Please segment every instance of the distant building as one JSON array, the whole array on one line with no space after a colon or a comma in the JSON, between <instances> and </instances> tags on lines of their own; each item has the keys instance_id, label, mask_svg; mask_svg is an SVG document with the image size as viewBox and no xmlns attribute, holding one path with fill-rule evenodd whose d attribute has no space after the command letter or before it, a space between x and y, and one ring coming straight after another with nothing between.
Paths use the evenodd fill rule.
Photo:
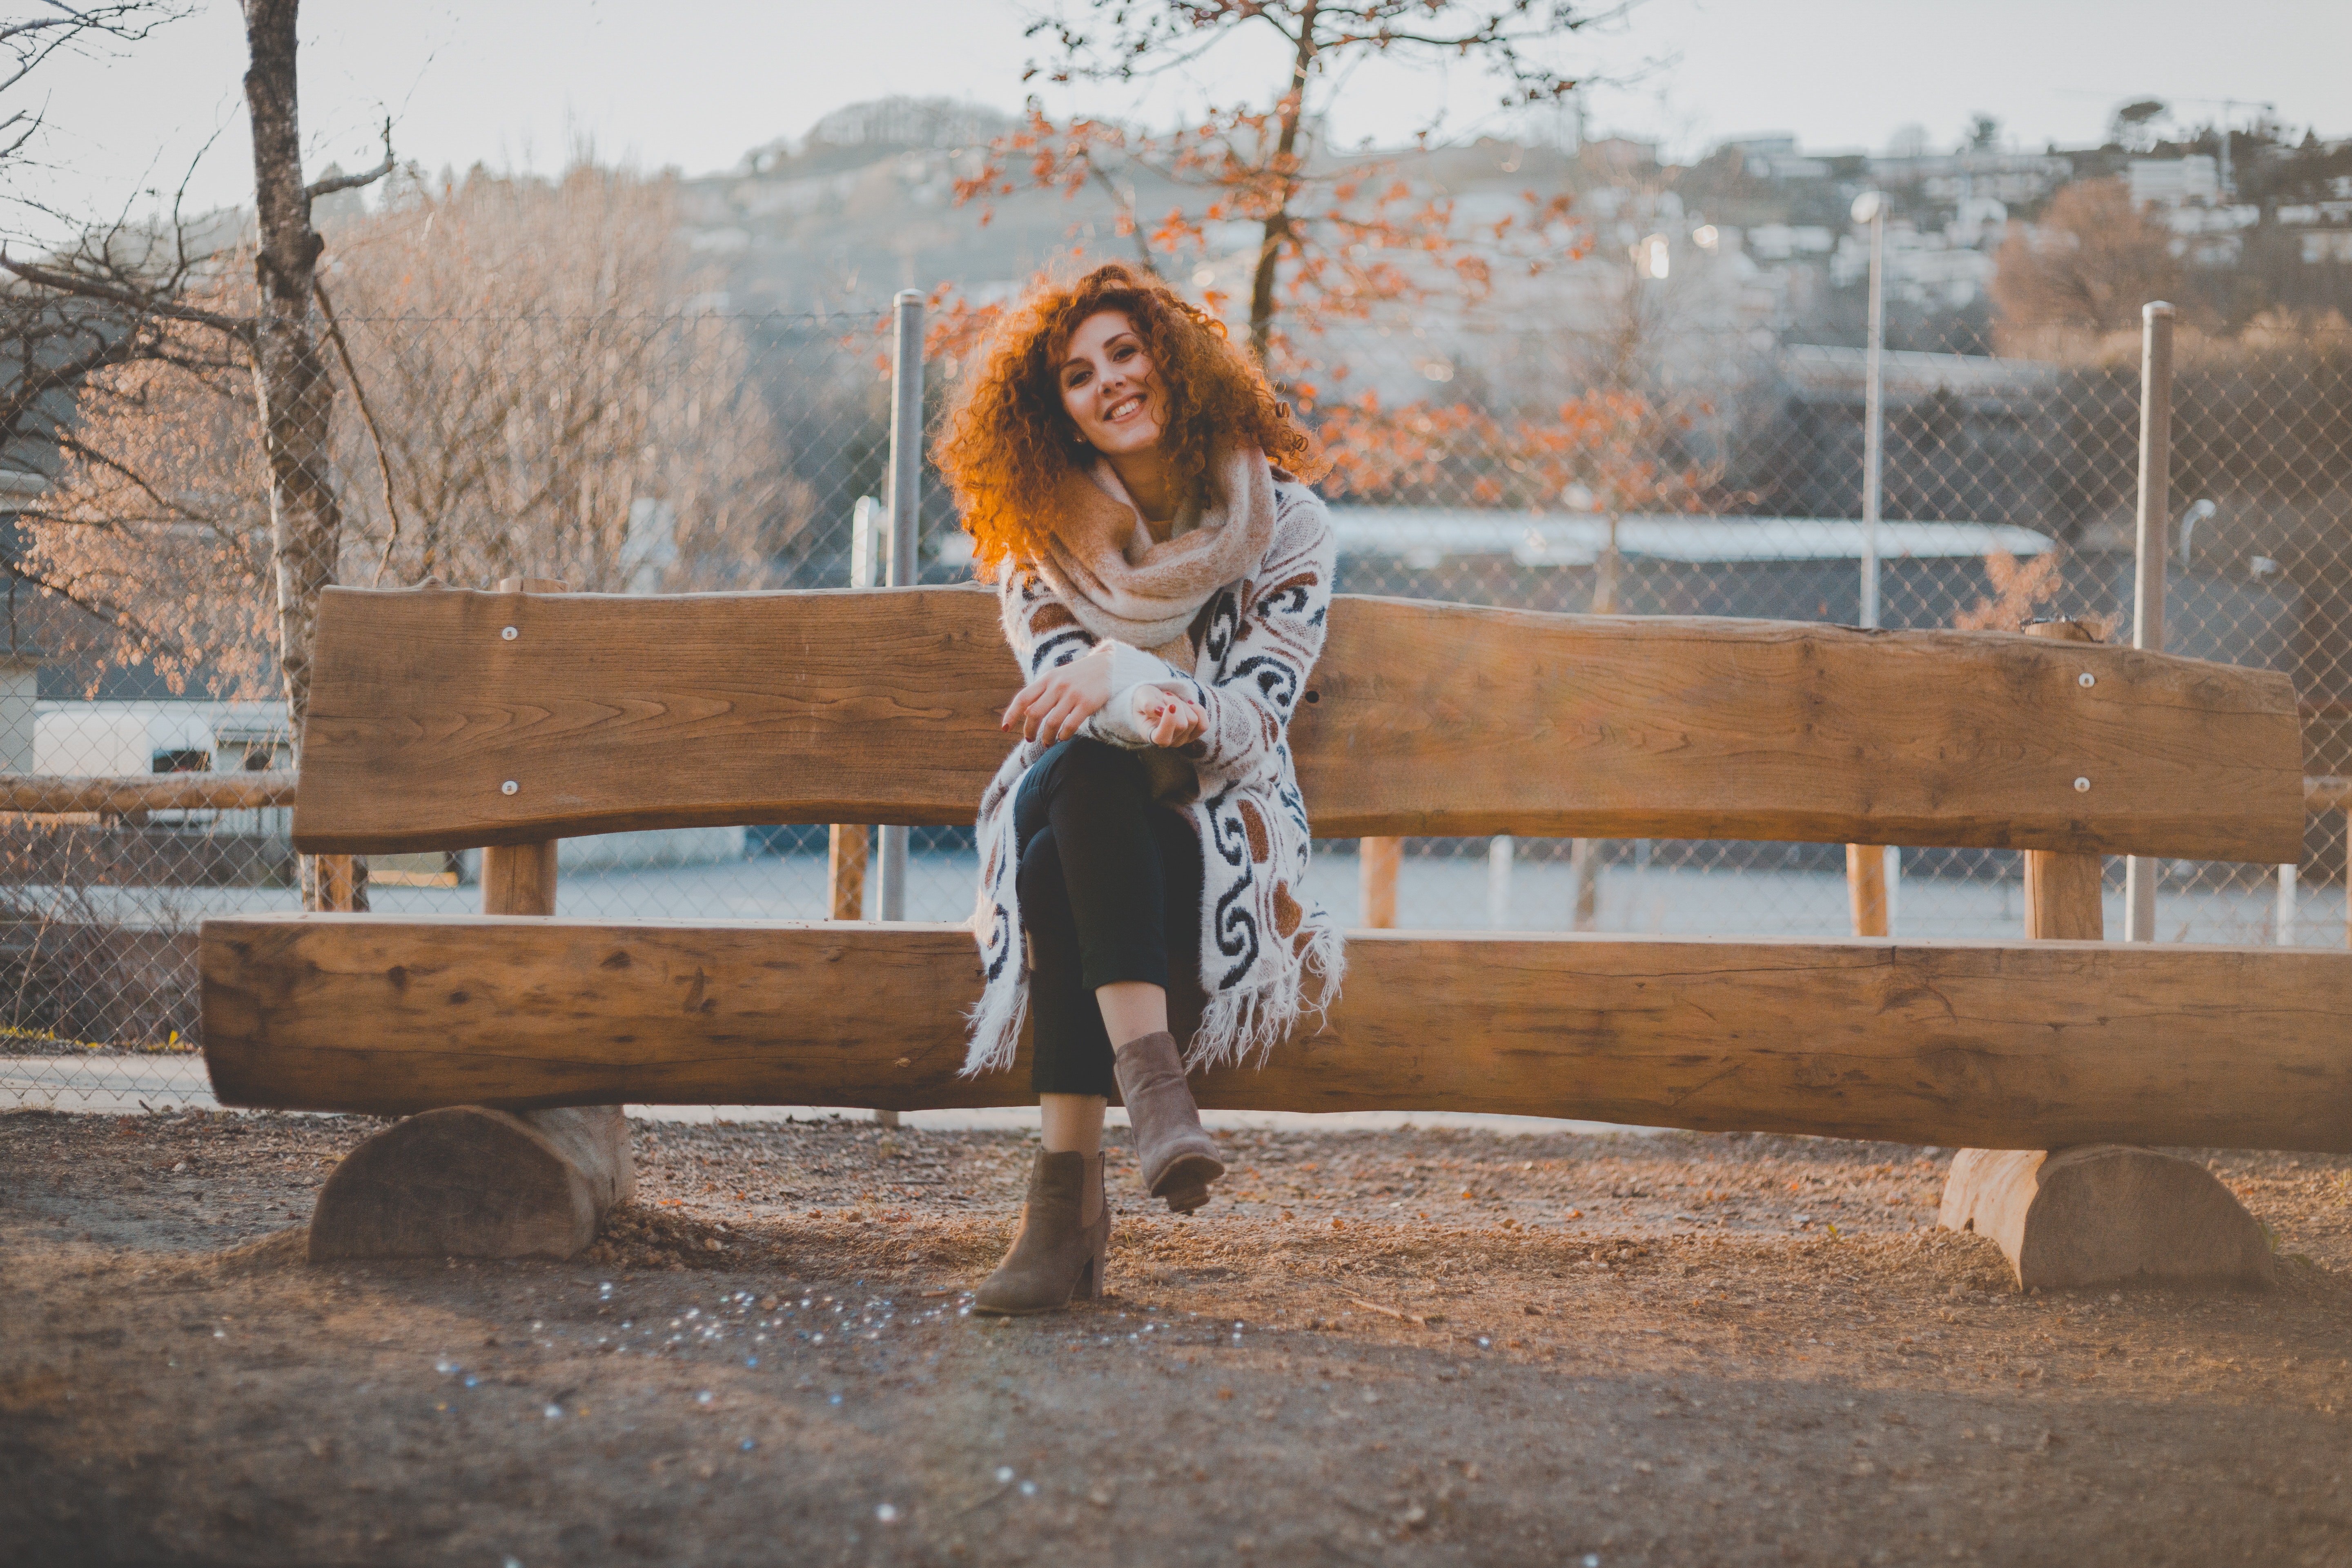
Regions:
<instances>
[{"instance_id":1,"label":"distant building","mask_svg":"<svg viewBox=\"0 0 2352 1568\"><path fill-rule=\"evenodd\" d=\"M2131 200L2136 206L2158 205L2172 209L2189 205L2212 205L2221 197L2218 161L2210 156L2192 155L2168 159L2132 159L2126 171Z\"/></svg>"},{"instance_id":2,"label":"distant building","mask_svg":"<svg viewBox=\"0 0 2352 1568\"><path fill-rule=\"evenodd\" d=\"M2013 206L2036 203L2075 176L2075 161L2063 155L1975 149L1952 153L1903 156L1874 155L1866 163L1870 178L1884 189L1915 195L1919 201L1941 205L1989 200Z\"/></svg>"}]
</instances>

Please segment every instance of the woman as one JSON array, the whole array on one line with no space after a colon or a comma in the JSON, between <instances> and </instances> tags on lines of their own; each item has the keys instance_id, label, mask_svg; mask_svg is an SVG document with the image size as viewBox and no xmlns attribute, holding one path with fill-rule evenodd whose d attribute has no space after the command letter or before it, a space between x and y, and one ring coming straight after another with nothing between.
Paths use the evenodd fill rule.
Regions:
<instances>
[{"instance_id":1,"label":"woman","mask_svg":"<svg viewBox=\"0 0 2352 1568\"><path fill-rule=\"evenodd\" d=\"M936 455L974 541L976 570L997 582L1005 636L1028 680L1003 716L1022 736L981 801L978 837L982 865L974 923L987 984L973 1016L967 1074L1009 1068L1024 1017L1034 1017L1033 1083L1043 1110L1043 1140L1013 1247L977 1294L982 1312L1042 1312L1100 1292L1110 1224L1102 1185L1101 1127L1113 1092L1128 1107L1146 1188L1181 1213L1199 1207L1223 1170L1184 1081L1187 1069L1244 1061L1335 996L1342 961L1337 928L1303 898L1309 830L1286 742L1286 726L1322 644L1334 552L1323 504L1294 474L1310 468L1315 445L1221 327L1156 280L1108 265L1069 286L1038 289L1001 325L963 392ZM1181 1048L1169 1029L1171 982L1202 994L1200 1025Z\"/></svg>"}]
</instances>

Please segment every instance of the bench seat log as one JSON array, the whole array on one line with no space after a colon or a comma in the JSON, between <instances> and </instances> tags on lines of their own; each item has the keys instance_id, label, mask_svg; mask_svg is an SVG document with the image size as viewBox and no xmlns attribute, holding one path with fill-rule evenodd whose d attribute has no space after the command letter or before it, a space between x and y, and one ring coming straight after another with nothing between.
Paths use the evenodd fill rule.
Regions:
<instances>
[{"instance_id":1,"label":"bench seat log","mask_svg":"<svg viewBox=\"0 0 2352 1568\"><path fill-rule=\"evenodd\" d=\"M1507 834L1972 846L2277 863L2296 858L2302 842L2301 740L2287 677L2120 647L2062 645L2011 634L1866 631L1809 624L1669 617L1577 616L1342 595L1290 736L1315 832L1324 837ZM509 844L611 831L768 822L964 825L1009 743L996 721L1018 683L989 594L955 588L654 596L332 589L324 594L294 841L306 853L385 853Z\"/></svg>"},{"instance_id":2,"label":"bench seat log","mask_svg":"<svg viewBox=\"0 0 2352 1568\"><path fill-rule=\"evenodd\" d=\"M2352 953L2114 943L1663 939L1355 932L1346 990L1324 1030L1277 1047L1265 1067L1195 1079L1204 1106L1303 1111L1394 1110L1538 1115L1714 1131L1763 1131L2000 1149L2112 1142L2352 1152ZM964 1014L980 989L971 938L958 926L852 922L719 923L312 914L212 919L202 931L205 1051L215 1091L226 1104L388 1114L471 1102L512 1109L590 1103L812 1103L906 1110L1027 1102L1026 1065L991 1079L961 1079Z\"/></svg>"}]
</instances>

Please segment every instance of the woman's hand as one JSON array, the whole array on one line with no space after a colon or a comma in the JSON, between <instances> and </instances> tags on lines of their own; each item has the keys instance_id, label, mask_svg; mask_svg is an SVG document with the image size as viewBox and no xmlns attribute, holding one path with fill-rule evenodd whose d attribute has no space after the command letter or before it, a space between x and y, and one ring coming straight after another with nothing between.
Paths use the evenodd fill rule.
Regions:
<instances>
[{"instance_id":1,"label":"woman's hand","mask_svg":"<svg viewBox=\"0 0 2352 1568\"><path fill-rule=\"evenodd\" d=\"M1025 739L1051 745L1076 734L1087 720L1104 706L1111 695L1111 664L1109 645L1098 645L1086 655L1045 672L1022 689L1001 719L1001 729L1019 725Z\"/></svg>"},{"instance_id":2,"label":"woman's hand","mask_svg":"<svg viewBox=\"0 0 2352 1568\"><path fill-rule=\"evenodd\" d=\"M1180 747L1197 740L1205 729L1205 711L1189 700L1171 694L1147 692L1141 702L1143 722L1154 744L1160 747Z\"/></svg>"}]
</instances>

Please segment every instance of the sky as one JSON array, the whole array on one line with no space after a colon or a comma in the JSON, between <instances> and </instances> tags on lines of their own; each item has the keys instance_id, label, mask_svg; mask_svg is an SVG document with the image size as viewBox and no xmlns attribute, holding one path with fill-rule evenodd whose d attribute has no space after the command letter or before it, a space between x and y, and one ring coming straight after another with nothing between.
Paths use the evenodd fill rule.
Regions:
<instances>
[{"instance_id":1,"label":"sky","mask_svg":"<svg viewBox=\"0 0 2352 1568\"><path fill-rule=\"evenodd\" d=\"M599 0L313 0L302 9L300 86L309 169L373 164L386 117L400 157L426 166L554 170L583 143L603 158L698 174L733 167L749 148L801 134L828 109L887 94L947 95L1016 110L1026 94L1022 68L1039 50L1022 32L1036 6L1003 0L669 0L658 6ZM2096 141L2114 105L2137 97L2168 98L2186 120L2252 116L2211 100L2266 100L2287 125L2352 135L2342 64L2352 58L2352 5L2333 0L1643 0L1557 46L1559 65L1595 80L1585 100L1589 132L1642 135L1686 156L1728 136L1792 132L1810 148L1884 148L1902 127L1923 127L1931 145L1954 143L1975 112L1992 113L2019 145ZM18 169L13 193L85 217L135 208L185 181L191 211L247 201L251 177L242 99L243 39L234 0L193 0L194 14L116 53L52 63L0 107L45 110L39 167ZM1340 140L1395 142L1433 123L1447 137L1512 132L1490 83L1466 69L1373 65L1347 83L1333 117ZM1048 105L1167 119L1205 102L1264 97L1281 63L1265 47L1228 47L1149 89L1048 90Z\"/></svg>"}]
</instances>

